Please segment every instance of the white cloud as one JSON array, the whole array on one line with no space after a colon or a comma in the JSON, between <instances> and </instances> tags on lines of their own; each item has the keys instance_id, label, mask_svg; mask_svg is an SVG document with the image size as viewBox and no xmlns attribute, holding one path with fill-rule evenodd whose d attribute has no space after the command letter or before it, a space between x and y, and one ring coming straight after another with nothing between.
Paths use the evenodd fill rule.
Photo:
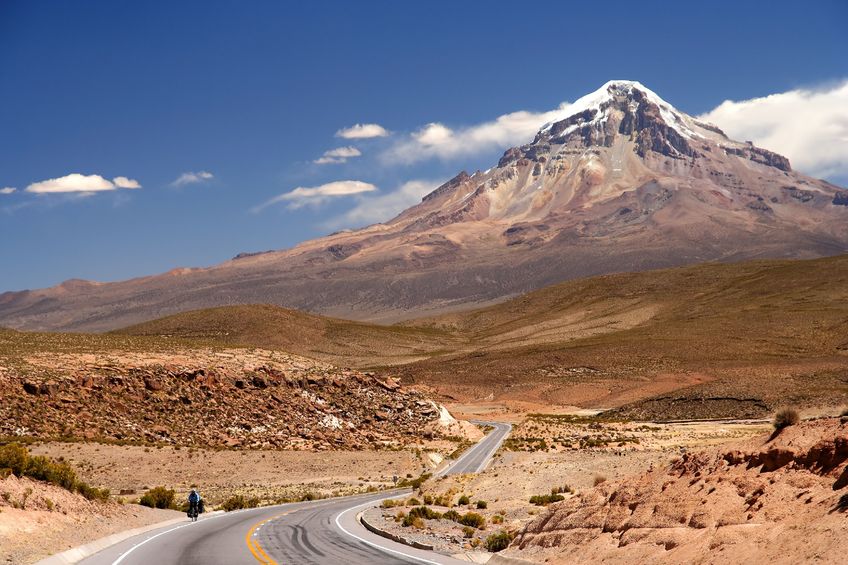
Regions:
<instances>
[{"instance_id":1,"label":"white cloud","mask_svg":"<svg viewBox=\"0 0 848 565\"><path fill-rule=\"evenodd\" d=\"M544 112L519 111L502 115L491 121L455 129L450 128L441 123L436 122L428 124L404 138L385 151L381 157L384 162L410 163L433 158L449 159L477 154L490 150L503 149L529 142L538 130L546 123L568 116L569 103L563 103L556 109Z\"/></svg>"},{"instance_id":2,"label":"white cloud","mask_svg":"<svg viewBox=\"0 0 848 565\"><path fill-rule=\"evenodd\" d=\"M12 187L3 187L5 188L0 188L0 195L8 195L16 192L17 190L16 188Z\"/></svg>"},{"instance_id":3,"label":"white cloud","mask_svg":"<svg viewBox=\"0 0 848 565\"><path fill-rule=\"evenodd\" d=\"M345 213L329 221L326 225L329 229L348 228L358 227L388 220L410 207L420 202L423 197L442 184L443 180L412 180L403 184L394 191L374 196L368 196L361 198L357 205Z\"/></svg>"},{"instance_id":4,"label":"white cloud","mask_svg":"<svg viewBox=\"0 0 848 565\"><path fill-rule=\"evenodd\" d=\"M377 191L377 187L369 183L352 180L344 180L327 183L316 187L298 187L288 192L275 197L252 209L254 213L258 212L271 205L286 202L289 209L297 209L307 205L317 206L332 198L347 196Z\"/></svg>"},{"instance_id":5,"label":"white cloud","mask_svg":"<svg viewBox=\"0 0 848 565\"><path fill-rule=\"evenodd\" d=\"M132 189L137 189L142 188L138 181L121 176L118 176L113 179L114 184L119 188Z\"/></svg>"},{"instance_id":6,"label":"white cloud","mask_svg":"<svg viewBox=\"0 0 848 565\"><path fill-rule=\"evenodd\" d=\"M136 181L125 177L116 177L111 181L99 175L85 175L73 173L68 175L31 184L25 189L26 192L35 193L91 193L116 190L117 189L138 189L142 186Z\"/></svg>"},{"instance_id":7,"label":"white cloud","mask_svg":"<svg viewBox=\"0 0 848 565\"><path fill-rule=\"evenodd\" d=\"M205 171L201 171L197 172L186 172L180 175L176 180L171 183L171 186L178 187L189 184L193 184L207 181L212 179L215 177L212 173Z\"/></svg>"},{"instance_id":8,"label":"white cloud","mask_svg":"<svg viewBox=\"0 0 848 565\"><path fill-rule=\"evenodd\" d=\"M343 128L336 132L335 136L347 139L363 139L379 137L385 137L389 135L389 131L378 124L372 123L366 124L356 124L348 128Z\"/></svg>"},{"instance_id":9,"label":"white cloud","mask_svg":"<svg viewBox=\"0 0 848 565\"><path fill-rule=\"evenodd\" d=\"M848 79L836 85L821 89L800 89L742 101L726 101L713 110L699 117L720 127L731 139L752 141L757 145L788 157L793 167L806 173L822 177L838 175L848 175Z\"/></svg>"},{"instance_id":10,"label":"white cloud","mask_svg":"<svg viewBox=\"0 0 848 565\"><path fill-rule=\"evenodd\" d=\"M320 158L313 162L317 164L337 164L346 162L350 158L358 157L362 155L361 151L355 147L351 146L346 146L326 151Z\"/></svg>"}]
</instances>

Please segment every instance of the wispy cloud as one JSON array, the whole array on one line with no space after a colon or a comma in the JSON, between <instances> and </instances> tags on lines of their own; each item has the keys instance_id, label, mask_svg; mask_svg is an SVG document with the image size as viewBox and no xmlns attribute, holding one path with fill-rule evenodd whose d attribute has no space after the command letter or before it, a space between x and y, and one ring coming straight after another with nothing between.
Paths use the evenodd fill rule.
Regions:
<instances>
[{"instance_id":1,"label":"wispy cloud","mask_svg":"<svg viewBox=\"0 0 848 565\"><path fill-rule=\"evenodd\" d=\"M366 124L356 124L350 127L341 129L336 132L335 136L347 139L364 139L389 136L390 132L378 124L372 123L368 123Z\"/></svg>"},{"instance_id":2,"label":"wispy cloud","mask_svg":"<svg viewBox=\"0 0 848 565\"><path fill-rule=\"evenodd\" d=\"M336 164L345 163L350 158L358 157L362 155L361 151L355 147L351 146L346 146L326 151L320 158L315 160L314 163L319 164Z\"/></svg>"},{"instance_id":3,"label":"wispy cloud","mask_svg":"<svg viewBox=\"0 0 848 565\"><path fill-rule=\"evenodd\" d=\"M779 153L788 157L793 167L812 175L827 177L836 175L848 176L848 80L827 87L818 89L798 89L763 97L740 101L727 101L698 118L718 125L731 138L739 140L751 140L757 145Z\"/></svg>"},{"instance_id":4,"label":"wispy cloud","mask_svg":"<svg viewBox=\"0 0 848 565\"><path fill-rule=\"evenodd\" d=\"M205 171L201 171L197 172L186 172L180 175L176 180L171 183L171 186L178 187L184 186L190 184L194 184L209 181L215 177L212 173Z\"/></svg>"},{"instance_id":5,"label":"wispy cloud","mask_svg":"<svg viewBox=\"0 0 848 565\"><path fill-rule=\"evenodd\" d=\"M250 211L257 213L270 206L280 203L286 203L289 209L297 209L307 205L316 206L335 198L378 191L377 187L372 184L360 181L350 180L343 180L328 183L315 187L298 187L288 192L275 197L255 207Z\"/></svg>"},{"instance_id":6,"label":"wispy cloud","mask_svg":"<svg viewBox=\"0 0 848 565\"><path fill-rule=\"evenodd\" d=\"M568 115L569 103L563 103L556 109L544 112L519 111L502 115L491 121L453 129L440 122L429 123L401 139L382 153L381 159L386 163L400 163L407 164L434 158L451 159L479 154L485 151L504 149L530 141L536 132L545 124Z\"/></svg>"},{"instance_id":7,"label":"wispy cloud","mask_svg":"<svg viewBox=\"0 0 848 565\"><path fill-rule=\"evenodd\" d=\"M58 193L91 193L115 190L118 189L140 189L141 185L137 181L122 176L116 177L111 181L99 175L83 175L76 172L68 175L30 184L24 191L31 193L43 194Z\"/></svg>"},{"instance_id":8,"label":"wispy cloud","mask_svg":"<svg viewBox=\"0 0 848 565\"><path fill-rule=\"evenodd\" d=\"M393 191L382 194L362 197L356 205L345 213L330 220L325 225L328 229L349 228L354 228L388 220L392 218L407 208L420 202L423 197L442 184L445 180L427 180L419 179L406 182Z\"/></svg>"},{"instance_id":9,"label":"wispy cloud","mask_svg":"<svg viewBox=\"0 0 848 565\"><path fill-rule=\"evenodd\" d=\"M698 118L717 124L734 140L750 140L760 146L787 156L795 168L809 174L820 176L848 176L848 79L825 88L793 90L764 97L740 101L727 101ZM433 122L399 138L379 155L384 165L409 164L436 158L448 160L481 154L486 151L501 150L528 142L544 124L567 117L573 104L565 101L555 109L541 112L519 111L502 115L491 121L454 128L439 122Z\"/></svg>"},{"instance_id":10,"label":"wispy cloud","mask_svg":"<svg viewBox=\"0 0 848 565\"><path fill-rule=\"evenodd\" d=\"M17 192L17 189L13 187L2 187L4 188L0 188L0 195L8 195Z\"/></svg>"}]
</instances>

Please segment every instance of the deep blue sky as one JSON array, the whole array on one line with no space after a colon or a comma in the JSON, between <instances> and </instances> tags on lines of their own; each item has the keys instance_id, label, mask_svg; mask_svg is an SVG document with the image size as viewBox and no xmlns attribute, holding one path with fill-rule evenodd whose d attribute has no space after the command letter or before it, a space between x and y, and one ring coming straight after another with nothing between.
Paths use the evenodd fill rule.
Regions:
<instances>
[{"instance_id":1,"label":"deep blue sky","mask_svg":"<svg viewBox=\"0 0 848 565\"><path fill-rule=\"evenodd\" d=\"M212 265L240 252L286 247L327 232L327 222L354 205L351 197L294 210L278 205L253 214L249 209L293 188L349 179L372 183L387 193L409 179L443 179L462 169L489 168L501 149L453 159L430 159L409 166L372 158L391 138L358 142L334 138L335 131L359 122L375 122L402 136L434 120L455 127L479 123L516 110L546 111L591 91L613 77L639 80L691 115L708 111L725 99L745 99L848 78L848 3L843 0L795 2L612 2L596 3L436 2L240 2L4 1L0 2L0 187L17 187L17 193L0 196L0 291L48 286L69 278L113 280L164 271L174 267ZM101 193L86 198L23 193L29 184L74 173L136 178L144 188ZM319 166L311 163L325 151L352 143L366 154L345 164ZM211 181L176 188L168 185L182 173L203 170L215 174Z\"/></svg>"}]
</instances>

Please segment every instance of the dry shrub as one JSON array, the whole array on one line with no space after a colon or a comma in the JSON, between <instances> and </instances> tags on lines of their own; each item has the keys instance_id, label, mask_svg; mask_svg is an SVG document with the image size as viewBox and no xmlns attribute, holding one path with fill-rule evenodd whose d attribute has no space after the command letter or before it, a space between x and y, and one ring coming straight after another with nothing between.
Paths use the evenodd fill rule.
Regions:
<instances>
[{"instance_id":1,"label":"dry shrub","mask_svg":"<svg viewBox=\"0 0 848 565\"><path fill-rule=\"evenodd\" d=\"M793 408L786 407L781 409L776 412L773 423L774 428L777 432L789 426L796 425L800 420L799 412Z\"/></svg>"}]
</instances>

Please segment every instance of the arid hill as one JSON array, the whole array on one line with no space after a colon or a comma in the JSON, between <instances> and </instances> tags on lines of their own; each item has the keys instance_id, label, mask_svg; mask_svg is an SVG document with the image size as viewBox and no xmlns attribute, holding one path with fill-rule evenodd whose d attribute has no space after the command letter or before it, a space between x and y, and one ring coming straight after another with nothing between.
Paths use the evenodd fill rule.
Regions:
<instances>
[{"instance_id":1,"label":"arid hill","mask_svg":"<svg viewBox=\"0 0 848 565\"><path fill-rule=\"evenodd\" d=\"M462 339L448 331L424 327L386 326L325 317L271 305L243 305L199 310L182 313L115 331L116 335L150 336L186 339L196 343L258 347L285 351L344 366L367 367L376 364L402 364L426 358L441 348L452 348L462 343Z\"/></svg>"},{"instance_id":2,"label":"arid hill","mask_svg":"<svg viewBox=\"0 0 848 565\"><path fill-rule=\"evenodd\" d=\"M193 341L270 347L281 345L300 354L362 368L384 366L383 374L402 377L403 382L428 385L444 396L460 400L512 400L606 408L621 406L619 415L645 419L764 415L788 400L804 406L835 406L848 399L848 255L807 261L759 261L730 264L707 264L675 269L602 276L555 285L506 302L478 310L416 320L390 327L323 319L268 307L223 308L184 314L130 328L128 333L189 338ZM300 332L300 319L309 321Z\"/></svg>"},{"instance_id":3,"label":"arid hill","mask_svg":"<svg viewBox=\"0 0 848 565\"><path fill-rule=\"evenodd\" d=\"M763 436L735 446L724 446L697 453L686 453L675 462L621 482L608 482L549 507L548 511L526 527L507 552L517 557L554 564L611 563L709 563L721 564L843 562L846 550L845 523L848 506L848 438L848 426L835 417L794 425L771 437Z\"/></svg>"},{"instance_id":4,"label":"arid hill","mask_svg":"<svg viewBox=\"0 0 848 565\"><path fill-rule=\"evenodd\" d=\"M278 351L191 346L173 341L107 336L21 333L7 330L0 333L0 437L108 441L185 446L305 449L369 449L407 445L429 434L458 433L443 427L452 423L436 404L419 392L401 387L397 382Z\"/></svg>"},{"instance_id":5,"label":"arid hill","mask_svg":"<svg viewBox=\"0 0 848 565\"><path fill-rule=\"evenodd\" d=\"M508 150L493 168L470 175L463 172L390 221L302 243L292 249L239 256L216 267L180 270L111 284L72 280L52 288L0 294L0 324L26 330L106 331L189 310L241 304L269 303L332 316L371 321L397 321L489 304L564 281L603 274L655 269L711 261L731 262L761 258L808 258L848 252L848 191L794 171L786 158L743 141L730 140L721 130L679 111L637 81L612 81L571 105L561 118L542 128L530 143Z\"/></svg>"}]
</instances>

